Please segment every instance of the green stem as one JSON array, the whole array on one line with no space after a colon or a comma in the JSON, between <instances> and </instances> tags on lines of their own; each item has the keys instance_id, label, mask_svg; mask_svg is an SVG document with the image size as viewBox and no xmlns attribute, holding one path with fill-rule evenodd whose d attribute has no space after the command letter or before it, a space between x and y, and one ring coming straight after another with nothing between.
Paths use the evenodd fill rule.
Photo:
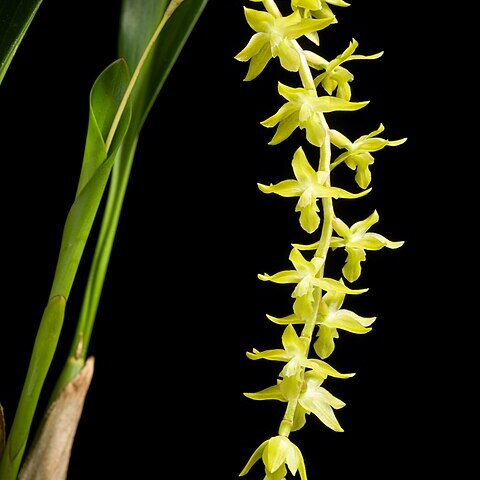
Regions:
<instances>
[{"instance_id":1,"label":"green stem","mask_svg":"<svg viewBox=\"0 0 480 480\"><path fill-rule=\"evenodd\" d=\"M84 299L79 318L79 328L76 333L76 337L73 343L77 348L72 354L85 360L90 340L93 327L93 321L97 311L105 277L117 228L126 187L120 179L120 172L118 167L122 158L123 148L119 152L119 157L113 168L110 187L102 222L101 228L86 287Z\"/></svg>"},{"instance_id":2,"label":"green stem","mask_svg":"<svg viewBox=\"0 0 480 480\"><path fill-rule=\"evenodd\" d=\"M114 181L108 197L107 206L102 224L102 229L98 247L96 250L89 277L86 290L88 297L82 305L81 316L84 322L84 346L83 357L86 358L87 350L95 320L114 241L116 234L133 163L138 137L130 145L130 151L121 150L119 154L121 160L113 172Z\"/></svg>"},{"instance_id":3,"label":"green stem","mask_svg":"<svg viewBox=\"0 0 480 480\"><path fill-rule=\"evenodd\" d=\"M330 246L333 229L333 223L334 215L332 198L322 198L323 216L323 223L320 241L315 256L324 260L323 265L324 265ZM325 139L320 151L320 155L319 170L328 173L327 179L325 185L330 187L331 141L329 131L329 127L323 114L321 117L322 126L326 133ZM308 63L307 57L304 51L297 41L293 40L292 43L299 55L300 63L299 74L304 88L317 92L313 76ZM313 313L306 321L300 336L308 343L307 351L310 350L313 333L315 329L319 306L322 298L322 291L318 289L315 293ZM285 413L279 428L279 434L288 437L292 430L295 414L298 404L300 394L300 390L297 396L289 400ZM268 12L277 17L282 16L274 0L262 0ZM318 272L318 277L322 278L324 274L324 266ZM305 367L301 374L303 376L305 372Z\"/></svg>"},{"instance_id":4,"label":"green stem","mask_svg":"<svg viewBox=\"0 0 480 480\"><path fill-rule=\"evenodd\" d=\"M323 221L321 237L315 256L326 260L329 248L333 230L333 223L334 215L332 198L322 198L323 216ZM301 333L301 338L305 339L308 345L307 350L309 352L318 314L318 311L322 297L322 291L318 289L315 292L313 313L306 321ZM300 394L300 390L297 396L289 400L285 413L279 428L279 434L288 437L291 432ZM331 157L331 149L330 136L328 132L328 126L323 116L322 121L327 132L324 143L321 149L320 170L330 172L329 168ZM324 271L323 265L318 274L319 278L323 277ZM326 185L330 187L330 176L327 177ZM305 371L303 367L302 377Z\"/></svg>"},{"instance_id":5,"label":"green stem","mask_svg":"<svg viewBox=\"0 0 480 480\"><path fill-rule=\"evenodd\" d=\"M330 246L333 229L334 211L332 197L322 198L323 221L322 232L320 242L315 254L315 256L325 260L327 256ZM321 150L321 157L319 170L328 173L325 183L325 187L331 187L331 181L330 177L331 145L329 128L323 115L322 116L322 122L326 132L325 140Z\"/></svg>"},{"instance_id":6,"label":"green stem","mask_svg":"<svg viewBox=\"0 0 480 480\"><path fill-rule=\"evenodd\" d=\"M124 151L121 147L113 169L110 188L95 252L88 279L83 302L74 338L69 355L55 386L51 398L52 402L59 393L80 371L85 363L92 332L104 283L123 204L135 151L136 142L134 142L131 150L124 155ZM127 164L120 166L124 159Z\"/></svg>"},{"instance_id":7,"label":"green stem","mask_svg":"<svg viewBox=\"0 0 480 480\"><path fill-rule=\"evenodd\" d=\"M108 198L101 229L90 272L78 325L72 349L72 354L78 351L81 344L81 357L85 358L95 319L117 229L132 166L138 138L129 139L129 132L123 143L131 146L130 151L126 152L120 148L118 161L114 165ZM172 0L147 45L136 67L121 103L120 107L106 141L107 152L115 133L114 126L118 126L118 122L121 117L121 112L125 107L132 93L144 65L152 51L158 38L166 23L184 0Z\"/></svg>"},{"instance_id":8,"label":"green stem","mask_svg":"<svg viewBox=\"0 0 480 480\"><path fill-rule=\"evenodd\" d=\"M128 184L138 138L135 139L129 152L121 148L113 169L110 187L99 236L86 287L84 298L70 355L75 358L85 360L103 287L117 229ZM126 140L125 144L130 143Z\"/></svg>"},{"instance_id":9,"label":"green stem","mask_svg":"<svg viewBox=\"0 0 480 480\"><path fill-rule=\"evenodd\" d=\"M293 426L294 418L298 403L298 396L295 398L290 400L287 405L286 411L280 425L278 433L283 436L288 437L290 434Z\"/></svg>"}]
</instances>

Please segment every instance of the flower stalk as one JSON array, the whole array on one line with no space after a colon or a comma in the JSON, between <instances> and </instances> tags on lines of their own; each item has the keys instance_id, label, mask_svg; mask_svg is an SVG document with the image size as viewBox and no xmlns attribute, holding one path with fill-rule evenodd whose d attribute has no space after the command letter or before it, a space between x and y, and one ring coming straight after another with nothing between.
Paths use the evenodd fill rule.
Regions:
<instances>
[{"instance_id":1,"label":"flower stalk","mask_svg":"<svg viewBox=\"0 0 480 480\"><path fill-rule=\"evenodd\" d=\"M300 450L287 438L305 424L307 414L312 414L333 431L343 431L333 411L346 405L322 386L327 377L348 378L354 374L341 374L323 360L333 353L339 330L360 334L368 333L375 317L366 318L341 308L346 296L365 293L368 289L351 288L348 284L357 281L361 274L361 264L365 259L365 251L400 247L404 242L393 242L378 234L366 232L379 219L377 212L349 227L335 214L333 199L351 200L370 193L372 153L389 146L398 146L406 140L390 141L375 137L384 129L382 124L379 129L352 142L344 135L330 127L326 115L336 111L354 111L365 107L370 102L351 102L351 83L354 77L344 66L347 61L377 59L382 53L367 56L354 54L359 43L355 40L331 62L301 46L302 38L319 45L319 31L338 21L330 6L345 7L350 6L342 0L291 0L291 13L284 16L274 0L251 0L264 6L257 9L244 8L247 22L256 33L247 45L235 58L250 64L245 80L250 81L260 75L270 60L277 59L287 71L298 73L301 86L293 87L279 83L278 92L287 102L272 116L261 122L264 127L277 129L269 145L276 145L284 141L297 129L304 130L306 141L319 149L318 169L311 165L301 145L291 161L296 180L286 180L274 185L258 184L262 192L287 197L299 197L295 210L300 213L300 227L312 235L320 230L320 239L309 245L294 245L289 258L295 269L282 271L272 275L259 275L260 280L283 284L296 284L293 293L293 314L280 318L266 315L274 323L286 326L282 338L283 349L250 352L246 355L253 360L263 359L284 362L276 384L259 392L244 394L249 398L257 400L277 400L287 404L277 435L264 442L254 453L239 476L246 475L255 463L262 458L267 480L283 480L289 471L294 476L298 470L302 480L307 478ZM355 179L361 192L353 193L332 185L331 171L342 164L356 172ZM339 281L327 276L329 251L343 247L348 255ZM314 251L308 259L301 251ZM293 325L303 325L299 335ZM333 149L346 150L337 156ZM312 68L321 72L314 75Z\"/></svg>"}]
</instances>

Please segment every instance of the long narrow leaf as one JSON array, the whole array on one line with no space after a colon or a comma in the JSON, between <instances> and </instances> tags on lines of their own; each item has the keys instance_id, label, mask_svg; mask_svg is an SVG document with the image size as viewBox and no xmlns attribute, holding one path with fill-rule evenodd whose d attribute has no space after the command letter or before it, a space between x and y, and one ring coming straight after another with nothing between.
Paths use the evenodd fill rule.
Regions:
<instances>
[{"instance_id":1,"label":"long narrow leaf","mask_svg":"<svg viewBox=\"0 0 480 480\"><path fill-rule=\"evenodd\" d=\"M128 85L129 73L124 60L119 60L106 69L96 81L90 97L90 118L82 170L76 197L67 218L51 296L60 295L68 297L91 228L94 220L110 174L116 154L121 142L127 131L130 118L130 109L123 115L107 157L105 140L116 112Z\"/></svg>"},{"instance_id":2,"label":"long narrow leaf","mask_svg":"<svg viewBox=\"0 0 480 480\"><path fill-rule=\"evenodd\" d=\"M114 166L106 208L85 295L80 318L81 331L77 331L75 342L72 351L76 348L75 343L81 340L86 348L95 318L125 195L141 128L155 100L198 19L209 0L184 0L166 24L158 39L151 56L140 72L139 79L132 95L132 121ZM156 28L170 0L123 0L119 46L119 53L127 62L131 72L135 69L143 53L151 35Z\"/></svg>"},{"instance_id":3,"label":"long narrow leaf","mask_svg":"<svg viewBox=\"0 0 480 480\"><path fill-rule=\"evenodd\" d=\"M147 65L143 68L132 97L132 116L131 133L138 134L147 116L192 30L209 0L184 0L167 23L158 40ZM144 0L140 2L136 0L123 0L119 44L119 56L125 59L131 71L135 68L150 37L161 19L169 0Z\"/></svg>"},{"instance_id":4,"label":"long narrow leaf","mask_svg":"<svg viewBox=\"0 0 480 480\"><path fill-rule=\"evenodd\" d=\"M141 3L136 0L123 0L122 5L120 25L119 44L119 51L132 70L136 67L156 27L161 20L169 3L169 0L143 0Z\"/></svg>"},{"instance_id":5,"label":"long narrow leaf","mask_svg":"<svg viewBox=\"0 0 480 480\"><path fill-rule=\"evenodd\" d=\"M66 220L62 243L49 302L40 323L26 379L6 447L0 462L0 480L16 480L29 435L31 425L46 376L49 370L62 328L65 307L87 240L110 174L116 153L128 128L131 114L130 103L122 116L108 155L104 140L110 129L112 120L117 115L117 110L127 88L130 79L127 67L123 60L119 60L108 67L98 78L94 85L90 98L90 118L81 177L75 200Z\"/></svg>"},{"instance_id":6,"label":"long narrow leaf","mask_svg":"<svg viewBox=\"0 0 480 480\"><path fill-rule=\"evenodd\" d=\"M43 0L0 0L0 85L11 62L37 11Z\"/></svg>"}]
</instances>

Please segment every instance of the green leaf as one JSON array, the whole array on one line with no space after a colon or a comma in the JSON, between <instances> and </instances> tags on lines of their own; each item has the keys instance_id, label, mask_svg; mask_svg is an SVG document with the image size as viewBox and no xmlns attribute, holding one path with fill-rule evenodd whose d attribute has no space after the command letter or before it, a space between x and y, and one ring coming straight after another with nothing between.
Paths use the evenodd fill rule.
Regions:
<instances>
[{"instance_id":1,"label":"green leaf","mask_svg":"<svg viewBox=\"0 0 480 480\"><path fill-rule=\"evenodd\" d=\"M120 23L119 50L132 70L136 67L156 27L162 18L170 0L143 0L141 3L136 0L123 0Z\"/></svg>"},{"instance_id":2,"label":"green leaf","mask_svg":"<svg viewBox=\"0 0 480 480\"><path fill-rule=\"evenodd\" d=\"M0 85L5 75L16 52L32 21L43 0L0 0Z\"/></svg>"},{"instance_id":3,"label":"green leaf","mask_svg":"<svg viewBox=\"0 0 480 480\"><path fill-rule=\"evenodd\" d=\"M133 134L138 134L153 104L200 15L209 0L184 0L166 24L159 37L150 58L141 72L132 96L132 104L133 108L131 129ZM125 58L132 73L135 69L149 40L162 18L167 6L171 2L167 0L123 0L120 29L119 46L119 56Z\"/></svg>"},{"instance_id":4,"label":"green leaf","mask_svg":"<svg viewBox=\"0 0 480 480\"><path fill-rule=\"evenodd\" d=\"M114 165L107 203L86 290L79 323L81 331L77 331L76 340L83 341L85 355L91 329L94 322L113 245L141 128L157 96L178 56L208 0L184 0L167 22L161 32L150 56L143 65L131 97L132 109L132 119L127 134ZM123 0L119 44L119 55L126 59L130 71L134 72L153 33L158 27L170 1L164 0Z\"/></svg>"},{"instance_id":5,"label":"green leaf","mask_svg":"<svg viewBox=\"0 0 480 480\"><path fill-rule=\"evenodd\" d=\"M67 299L74 279L92 226L112 168L115 157L121 142L127 131L130 119L131 111L128 106L122 117L107 157L105 141L118 108L129 83L129 74L125 61L119 59L101 73L93 86L90 97L90 117L82 169L76 197L68 215L65 225L60 253L52 289L51 296L62 295Z\"/></svg>"},{"instance_id":6,"label":"green leaf","mask_svg":"<svg viewBox=\"0 0 480 480\"><path fill-rule=\"evenodd\" d=\"M129 82L129 74L124 60L118 60L102 72L92 88L90 99L90 119L80 181L75 200L67 217L58 261L49 301L42 318L35 342L25 383L4 454L0 462L0 479L5 480L17 479L17 474L27 442L32 421L43 385L51 364L62 328L66 303L92 226L120 144L128 128L131 112L129 102L121 118L108 155L105 140Z\"/></svg>"},{"instance_id":7,"label":"green leaf","mask_svg":"<svg viewBox=\"0 0 480 480\"><path fill-rule=\"evenodd\" d=\"M105 143L119 106L122 100L129 82L129 75L126 63L121 59L105 69L95 82L90 94L89 122L82 169L77 191L77 198L95 174L100 166L108 158ZM116 131L109 152L109 158L113 157L112 152L116 152L127 131L130 113L127 112Z\"/></svg>"}]
</instances>

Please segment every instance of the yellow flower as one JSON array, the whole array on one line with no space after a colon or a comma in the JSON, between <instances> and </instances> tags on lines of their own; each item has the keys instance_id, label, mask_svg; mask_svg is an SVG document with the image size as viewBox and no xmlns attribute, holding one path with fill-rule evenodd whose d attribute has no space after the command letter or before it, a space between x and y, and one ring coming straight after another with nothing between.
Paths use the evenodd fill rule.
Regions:
<instances>
[{"instance_id":1,"label":"yellow flower","mask_svg":"<svg viewBox=\"0 0 480 480\"><path fill-rule=\"evenodd\" d=\"M299 11L303 18L331 19L332 24L338 23L334 14L329 5L329 4L342 7L347 7L350 5L342 0L292 0L291 3L293 9ZM306 35L306 36L317 45L319 45L319 39L317 31Z\"/></svg>"},{"instance_id":2,"label":"yellow flower","mask_svg":"<svg viewBox=\"0 0 480 480\"><path fill-rule=\"evenodd\" d=\"M345 294L338 292L327 292L322 298L319 308L318 318L317 322L319 326L317 337L314 347L315 351L320 358L324 359L331 355L335 346L334 339L338 337L338 329L357 334L365 334L372 330L370 327L377 317L362 317L351 311L341 308L345 298Z\"/></svg>"},{"instance_id":3,"label":"yellow flower","mask_svg":"<svg viewBox=\"0 0 480 480\"><path fill-rule=\"evenodd\" d=\"M375 211L366 219L356 223L349 228L341 219L335 218L333 225L335 232L342 237L332 237L331 244L332 250L343 246L347 254L347 259L342 271L343 275L348 281L352 282L358 279L361 273L361 262L366 259L366 250L379 250L385 247L392 249L397 249L403 245L404 241L393 242L378 234L368 232L371 226L379 221L378 213Z\"/></svg>"},{"instance_id":4,"label":"yellow flower","mask_svg":"<svg viewBox=\"0 0 480 480\"><path fill-rule=\"evenodd\" d=\"M264 360L287 362L280 374L283 377L291 377L295 376L300 372L302 368L307 368L313 370L324 379L328 376L339 378L350 378L355 374L342 374L336 370L327 363L321 360L308 358L308 342L303 337L299 337L292 325L288 325L285 330L282 336L282 342L284 349L274 349L266 350L262 352L254 348L252 353L247 352L247 357L252 360L266 359Z\"/></svg>"},{"instance_id":5,"label":"yellow flower","mask_svg":"<svg viewBox=\"0 0 480 480\"><path fill-rule=\"evenodd\" d=\"M345 68L341 66L344 62L355 60L371 60L380 58L384 52L367 56L363 55L353 55L358 46L358 42L354 38L346 50L340 55L333 60L329 62L320 56L309 52L307 57L310 65L317 69L321 69L326 70L315 78L315 86L321 85L330 96L336 89L336 96L346 100L351 100L351 89L349 83L353 81L354 75Z\"/></svg>"},{"instance_id":6,"label":"yellow flower","mask_svg":"<svg viewBox=\"0 0 480 480\"><path fill-rule=\"evenodd\" d=\"M328 96L318 97L316 90L301 88L292 88L279 82L278 89L280 95L284 97L288 102L281 107L276 114L270 117L261 123L264 127L271 128L278 125L275 135L269 144L274 145L280 143L290 136L297 127L306 130L306 138L313 145L319 147L323 145L326 134L326 125L322 118L324 113L339 111L348 111L359 110L365 106L370 102L350 102L340 98Z\"/></svg>"},{"instance_id":7,"label":"yellow flower","mask_svg":"<svg viewBox=\"0 0 480 480\"><path fill-rule=\"evenodd\" d=\"M330 278L321 277L319 274L324 262L324 261L317 257L313 257L311 261L306 260L297 248L293 248L290 254L289 259L296 270L290 270L282 271L270 276L269 274L258 275L258 278L263 281L271 281L275 283L284 284L292 283L297 284L291 296L296 299L293 306L295 314L303 319L307 318L312 312L313 308L314 294L315 287L327 291L336 291L351 294L360 294L365 292L369 289L350 289L340 282Z\"/></svg>"},{"instance_id":8,"label":"yellow flower","mask_svg":"<svg viewBox=\"0 0 480 480\"><path fill-rule=\"evenodd\" d=\"M344 407L345 403L334 396L323 387L321 385L326 378L311 369L305 373L300 392L297 394L298 398L298 404L295 413L292 431L299 430L306 422L305 415L313 413L320 421L333 430L339 432L343 431L334 414L333 409L338 409ZM244 395L248 398L255 400L277 400L288 403L289 399L288 387L289 379L283 379L278 381L277 385L265 389L255 393L248 393Z\"/></svg>"},{"instance_id":9,"label":"yellow flower","mask_svg":"<svg viewBox=\"0 0 480 480\"><path fill-rule=\"evenodd\" d=\"M358 185L362 188L367 188L371 181L371 173L368 167L374 163L374 158L370 152L374 152L382 149L387 146L398 146L406 142L406 138L394 141L390 141L382 138L374 138L380 133L384 131L384 127L381 123L379 128L370 134L362 136L352 143L346 136L335 130L330 130L331 140L334 145L345 150L332 164L330 168L334 168L344 161L349 168L356 171L355 179Z\"/></svg>"},{"instance_id":10,"label":"yellow flower","mask_svg":"<svg viewBox=\"0 0 480 480\"><path fill-rule=\"evenodd\" d=\"M371 329L370 327L376 319L376 317L363 317L349 310L341 308L343 304L346 294L342 292L338 292L330 291L323 295L319 306L316 324L318 327L317 339L314 345L315 352L322 359L329 357L335 348L334 340L338 338L338 329L357 334L363 334L368 333ZM294 314L281 318L277 318L267 314L267 318L273 322L280 325L297 324L304 324L305 320Z\"/></svg>"},{"instance_id":11,"label":"yellow flower","mask_svg":"<svg viewBox=\"0 0 480 480\"><path fill-rule=\"evenodd\" d=\"M287 473L286 465L292 474L295 476L298 470L301 480L307 480L306 470L304 460L301 452L298 447L294 444L285 436L278 435L262 443L253 454L240 474L240 476L246 475L254 464L261 458L263 460L266 475L265 480L284 480Z\"/></svg>"},{"instance_id":12,"label":"yellow flower","mask_svg":"<svg viewBox=\"0 0 480 480\"><path fill-rule=\"evenodd\" d=\"M287 17L276 17L268 12L244 8L246 19L251 28L256 32L243 50L237 54L236 59L243 62L250 61L249 69L245 81L253 80L264 70L270 59L278 57L283 68L289 71L298 72L300 65L300 56L292 41L306 34L320 30L326 27L333 21L329 18L323 19L306 19L301 17L300 13L296 11Z\"/></svg>"},{"instance_id":13,"label":"yellow flower","mask_svg":"<svg viewBox=\"0 0 480 480\"><path fill-rule=\"evenodd\" d=\"M312 233L317 230L320 224L319 209L317 205L317 200L328 197L337 199L342 198L348 199L357 198L366 194L371 190L367 190L358 194L354 194L337 187L326 186L325 183L328 177L328 173L324 171L315 171L308 161L301 146L295 153L292 163L292 165L296 180L285 180L275 185L271 184L269 185L258 184L259 189L266 194L274 193L284 197L299 197L295 211L300 212L300 223L303 229L309 233Z\"/></svg>"}]
</instances>

